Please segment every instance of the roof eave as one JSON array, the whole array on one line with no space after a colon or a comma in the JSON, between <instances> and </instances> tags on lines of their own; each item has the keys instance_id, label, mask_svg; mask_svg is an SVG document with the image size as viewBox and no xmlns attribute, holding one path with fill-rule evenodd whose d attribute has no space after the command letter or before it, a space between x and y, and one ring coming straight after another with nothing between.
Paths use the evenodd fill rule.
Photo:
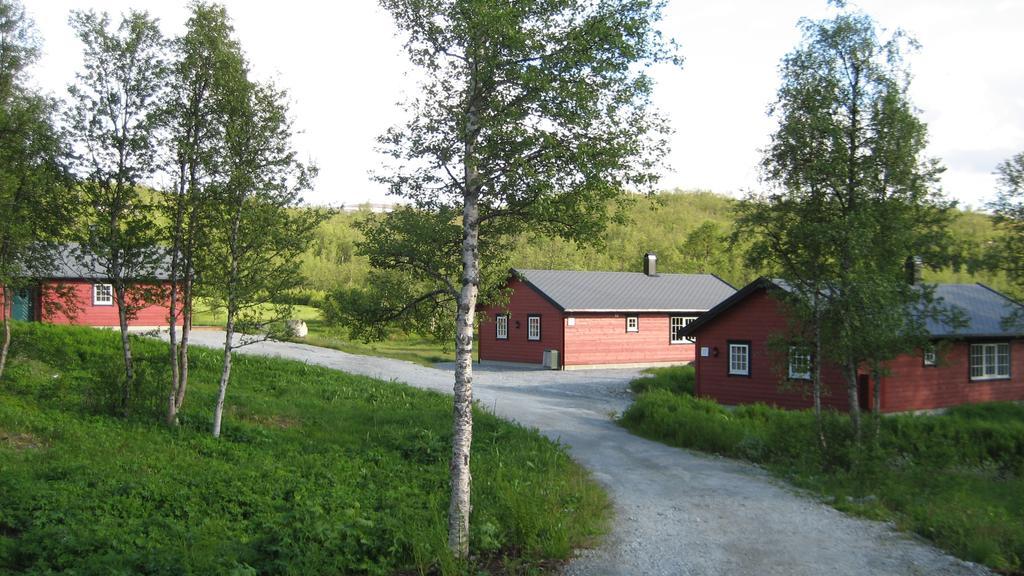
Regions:
<instances>
[{"instance_id":1,"label":"roof eave","mask_svg":"<svg viewBox=\"0 0 1024 576\"><path fill-rule=\"evenodd\" d=\"M677 308L653 309L625 309L621 308L611 309L589 309L581 308L579 309L564 309L564 313L655 313L688 313L701 314L706 312L706 309L681 309Z\"/></svg>"}]
</instances>

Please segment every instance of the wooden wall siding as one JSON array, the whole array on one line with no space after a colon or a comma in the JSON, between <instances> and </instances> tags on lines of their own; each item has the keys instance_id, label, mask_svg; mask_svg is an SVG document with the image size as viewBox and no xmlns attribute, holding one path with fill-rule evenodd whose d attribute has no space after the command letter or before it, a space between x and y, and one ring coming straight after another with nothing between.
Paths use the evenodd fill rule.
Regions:
<instances>
[{"instance_id":1,"label":"wooden wall siding","mask_svg":"<svg viewBox=\"0 0 1024 576\"><path fill-rule=\"evenodd\" d=\"M99 306L93 306L93 282L85 281L63 281L59 284L72 287L79 306L78 314L73 319L59 311L48 313L44 312L42 321L58 324L75 324L104 327L119 327L117 305ZM129 322L129 326L168 326L169 302L147 306L139 311L134 319ZM55 286L57 282L51 282L49 286ZM50 293L50 290L43 290L44 294ZM44 304L43 310L47 309Z\"/></svg>"},{"instance_id":2,"label":"wooden wall siding","mask_svg":"<svg viewBox=\"0 0 1024 576\"><path fill-rule=\"evenodd\" d=\"M1017 339L1011 343L1010 358L1010 380L971 381L969 377L969 342L956 342L947 350L945 355L940 354L939 366L924 368L921 353L903 356L890 363L890 374L883 379L882 394L882 409L886 412L896 412L942 408L961 404L993 401L1024 400L1024 340Z\"/></svg>"},{"instance_id":3,"label":"wooden wall siding","mask_svg":"<svg viewBox=\"0 0 1024 576\"><path fill-rule=\"evenodd\" d=\"M710 352L717 348L719 356L696 357L697 383L696 391L699 396L710 397L723 404L734 405L761 402L785 408L796 409L812 407L809 382L784 384L786 365L784 361L780 363L771 357L767 344L770 335L784 333L787 327L778 302L763 290L753 294L698 331L696 348L708 347ZM825 393L822 400L824 406L845 411L848 406L845 382L837 370L824 370ZM750 377L728 375L728 343L730 341L750 341Z\"/></svg>"},{"instance_id":4,"label":"wooden wall siding","mask_svg":"<svg viewBox=\"0 0 1024 576\"><path fill-rule=\"evenodd\" d=\"M483 309L479 325L479 359L484 360L541 364L544 350L557 348L564 356L563 335L563 313L542 296L531 288L518 280L513 280L509 283L512 290L507 309L488 306ZM541 339L537 341L527 340L527 317L535 314L541 315ZM496 315L509 313L508 340L497 340L494 319Z\"/></svg>"},{"instance_id":5,"label":"wooden wall siding","mask_svg":"<svg viewBox=\"0 0 1024 576\"><path fill-rule=\"evenodd\" d=\"M670 315L665 313L651 314L639 314L639 330L635 332L626 332L626 313L611 314L566 314L564 362L567 366L672 362L686 363L694 360L695 348L693 344L670 344ZM574 318L574 326L568 326L568 318ZM692 316L697 314L679 314Z\"/></svg>"}]
</instances>

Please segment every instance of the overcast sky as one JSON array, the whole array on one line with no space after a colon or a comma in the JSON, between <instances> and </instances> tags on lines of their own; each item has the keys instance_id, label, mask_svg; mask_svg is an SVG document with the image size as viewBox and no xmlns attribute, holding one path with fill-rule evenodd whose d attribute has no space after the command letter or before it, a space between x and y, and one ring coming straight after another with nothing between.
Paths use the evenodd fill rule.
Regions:
<instances>
[{"instance_id":1,"label":"overcast sky","mask_svg":"<svg viewBox=\"0 0 1024 576\"><path fill-rule=\"evenodd\" d=\"M374 150L376 136L403 117L396 104L415 88L389 16L372 0L290 0L284 2L226 0L225 4L257 79L273 79L291 93L297 149L320 166L320 176L307 201L335 205L391 201L380 186L369 181L368 174L381 160ZM684 68L656 67L655 103L669 118L675 133L663 183L663 188L704 189L737 196L757 185L756 164L774 126L764 113L777 88L779 59L800 41L796 24L800 17L822 18L831 13L824 0L670 0L661 29L681 43ZM994 195L994 166L1024 147L1024 0L863 0L857 5L888 29L903 28L920 41L922 48L908 58L914 77L910 94L930 129L929 155L940 158L948 169L943 180L944 191L963 205L979 207ZM25 3L43 43L44 55L33 71L37 85L62 98L81 61L81 46L66 22L71 9L90 7L117 15L130 8L144 9L160 19L165 35L181 34L187 14L187 3L164 0L49 0Z\"/></svg>"}]
</instances>

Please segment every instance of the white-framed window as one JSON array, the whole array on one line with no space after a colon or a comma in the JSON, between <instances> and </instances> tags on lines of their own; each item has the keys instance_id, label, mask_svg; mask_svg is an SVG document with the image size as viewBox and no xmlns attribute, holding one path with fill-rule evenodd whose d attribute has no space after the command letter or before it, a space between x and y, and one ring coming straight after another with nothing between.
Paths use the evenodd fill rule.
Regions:
<instances>
[{"instance_id":1,"label":"white-framed window","mask_svg":"<svg viewBox=\"0 0 1024 576\"><path fill-rule=\"evenodd\" d=\"M729 357L728 355L729 366L728 375L750 376L750 345L747 343L729 343Z\"/></svg>"},{"instance_id":2,"label":"white-framed window","mask_svg":"<svg viewBox=\"0 0 1024 576\"><path fill-rule=\"evenodd\" d=\"M970 345L970 380L1002 379L1010 377L1010 355L1008 343L979 343Z\"/></svg>"},{"instance_id":3,"label":"white-framed window","mask_svg":"<svg viewBox=\"0 0 1024 576\"><path fill-rule=\"evenodd\" d=\"M93 284L93 305L102 306L109 306L113 305L113 289L111 284Z\"/></svg>"},{"instance_id":4,"label":"white-framed window","mask_svg":"<svg viewBox=\"0 0 1024 576\"><path fill-rule=\"evenodd\" d=\"M806 347L794 346L789 347L788 370L788 375L789 379L798 380L809 380L811 377L811 353Z\"/></svg>"},{"instance_id":5,"label":"white-framed window","mask_svg":"<svg viewBox=\"0 0 1024 576\"><path fill-rule=\"evenodd\" d=\"M675 344L685 343L690 344L694 343L696 339L689 337L682 336L682 329L696 319L696 317L676 316L670 317L670 343Z\"/></svg>"},{"instance_id":6,"label":"white-framed window","mask_svg":"<svg viewBox=\"0 0 1024 576\"><path fill-rule=\"evenodd\" d=\"M501 314L496 316L496 339L501 340L508 340L508 315Z\"/></svg>"},{"instance_id":7,"label":"white-framed window","mask_svg":"<svg viewBox=\"0 0 1024 576\"><path fill-rule=\"evenodd\" d=\"M638 316L626 316L626 332L639 332L639 321Z\"/></svg>"},{"instance_id":8,"label":"white-framed window","mask_svg":"<svg viewBox=\"0 0 1024 576\"><path fill-rule=\"evenodd\" d=\"M528 315L527 330L527 339L533 341L539 341L541 338L541 317L538 315Z\"/></svg>"},{"instance_id":9,"label":"white-framed window","mask_svg":"<svg viewBox=\"0 0 1024 576\"><path fill-rule=\"evenodd\" d=\"M927 367L933 367L937 366L937 358L936 347L933 345L926 345L923 350L923 365Z\"/></svg>"}]
</instances>

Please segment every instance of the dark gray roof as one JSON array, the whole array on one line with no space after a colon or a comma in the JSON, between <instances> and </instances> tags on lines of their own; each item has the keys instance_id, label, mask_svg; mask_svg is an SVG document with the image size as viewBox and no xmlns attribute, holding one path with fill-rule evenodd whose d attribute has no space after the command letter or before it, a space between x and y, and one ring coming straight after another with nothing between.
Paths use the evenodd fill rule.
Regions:
<instances>
[{"instance_id":1,"label":"dark gray roof","mask_svg":"<svg viewBox=\"0 0 1024 576\"><path fill-rule=\"evenodd\" d=\"M1015 313L1024 314L1024 305L982 284L937 284L935 288L935 298L945 305L959 310L966 325L956 327L932 320L928 322L927 328L930 335L937 338L954 338L1019 337L1024 335L1024 328L1020 325L1004 326L1004 321ZM770 289L791 290L787 283L778 279L758 278L684 328L683 335L692 336L705 325L746 298L755 291Z\"/></svg>"},{"instance_id":2,"label":"dark gray roof","mask_svg":"<svg viewBox=\"0 0 1024 576\"><path fill-rule=\"evenodd\" d=\"M929 334L938 337L999 337L1018 336L1024 333L1024 327L1004 327L1003 321L1015 312L1020 313L1023 305L982 284L938 284L936 288L935 295L943 300L945 304L958 308L963 312L967 326L954 328L941 323L932 321L928 323Z\"/></svg>"},{"instance_id":3,"label":"dark gray roof","mask_svg":"<svg viewBox=\"0 0 1024 576\"><path fill-rule=\"evenodd\" d=\"M517 269L512 272L530 285L560 309L569 312L637 312L706 311L736 292L733 287L716 276L709 274L665 274L650 276L643 273L548 270L527 270Z\"/></svg>"},{"instance_id":4,"label":"dark gray roof","mask_svg":"<svg viewBox=\"0 0 1024 576\"><path fill-rule=\"evenodd\" d=\"M94 280L108 280L109 276L101 272L102 268L98 263L95 255L84 252L78 244L66 244L57 248L54 256L52 269L43 272L45 278L67 280L73 279ZM150 274L145 275L146 279L169 280L170 260L169 256L165 256L160 263Z\"/></svg>"}]
</instances>

